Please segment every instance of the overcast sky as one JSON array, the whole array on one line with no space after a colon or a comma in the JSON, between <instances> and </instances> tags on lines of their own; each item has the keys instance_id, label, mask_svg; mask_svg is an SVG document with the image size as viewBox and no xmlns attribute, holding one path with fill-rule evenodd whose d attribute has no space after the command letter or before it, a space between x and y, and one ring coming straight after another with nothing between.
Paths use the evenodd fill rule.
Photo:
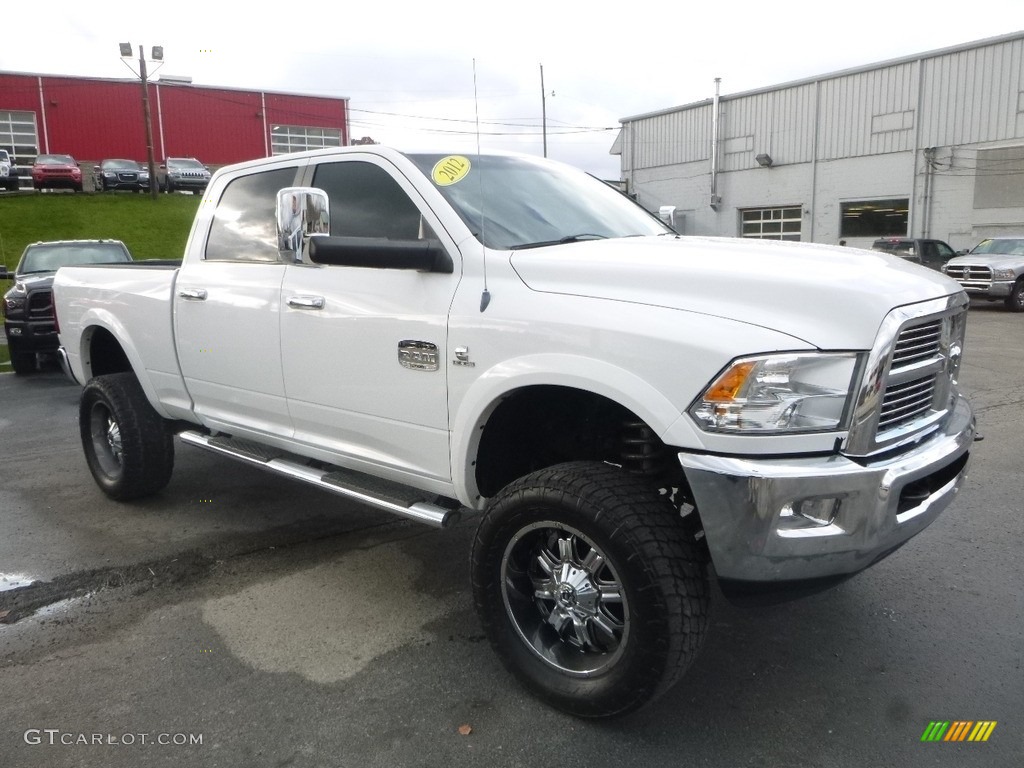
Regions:
<instances>
[{"instance_id":1,"label":"overcast sky","mask_svg":"<svg viewBox=\"0 0 1024 768\"><path fill-rule=\"evenodd\" d=\"M173 3L50 0L34 24L18 23L0 46L0 70L106 77L132 77L118 53L118 42L164 46L166 63L155 74L191 76L196 84L300 92L350 98L352 137L368 136L401 149L475 151L478 110L481 149L513 149L542 154L540 65L544 70L549 155L606 178L619 178L618 158L609 154L620 118L710 98L718 76L724 95L1024 30L1024 0L835 2L805 0L659 3L556 0L497 3L439 0L434 3L348 0L236 4L185 0ZM478 109L474 108L474 61Z\"/></svg>"}]
</instances>

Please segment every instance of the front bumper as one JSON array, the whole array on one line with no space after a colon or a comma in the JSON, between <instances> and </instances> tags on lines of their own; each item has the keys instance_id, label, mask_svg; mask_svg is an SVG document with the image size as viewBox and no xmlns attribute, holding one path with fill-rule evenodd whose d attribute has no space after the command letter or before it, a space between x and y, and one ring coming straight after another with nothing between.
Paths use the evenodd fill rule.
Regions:
<instances>
[{"instance_id":1,"label":"front bumper","mask_svg":"<svg viewBox=\"0 0 1024 768\"><path fill-rule=\"evenodd\" d=\"M4 325L5 334L10 345L17 347L19 352L27 352L50 353L55 352L59 344L58 336L54 321L50 319L37 321L7 320Z\"/></svg>"},{"instance_id":2,"label":"front bumper","mask_svg":"<svg viewBox=\"0 0 1024 768\"><path fill-rule=\"evenodd\" d=\"M974 297L1001 298L1005 298L1010 295L1015 283L1013 280L997 280L989 282L961 282L961 286L968 295Z\"/></svg>"},{"instance_id":3,"label":"front bumper","mask_svg":"<svg viewBox=\"0 0 1024 768\"><path fill-rule=\"evenodd\" d=\"M851 575L873 564L928 526L949 505L966 476L967 455L975 433L974 416L966 399L959 397L944 430L898 455L862 465L840 455L813 458L751 459L679 453L679 458L694 496L717 575L726 581L765 585L781 582L798 582ZM811 519L799 513L805 504L832 509L831 519Z\"/></svg>"}]
</instances>

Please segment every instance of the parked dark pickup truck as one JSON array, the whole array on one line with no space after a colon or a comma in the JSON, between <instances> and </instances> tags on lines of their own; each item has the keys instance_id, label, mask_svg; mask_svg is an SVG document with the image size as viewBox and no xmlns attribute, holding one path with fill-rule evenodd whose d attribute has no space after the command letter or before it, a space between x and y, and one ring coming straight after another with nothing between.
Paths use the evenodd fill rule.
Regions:
<instances>
[{"instance_id":1,"label":"parked dark pickup truck","mask_svg":"<svg viewBox=\"0 0 1024 768\"><path fill-rule=\"evenodd\" d=\"M52 284L56 272L60 267L94 264L111 264L131 262L132 258L125 244L116 240L76 240L70 241L38 242L27 246L14 273L9 273L5 266L0 267L0 279L14 280L14 286L4 294L2 307L12 366L15 374L22 375L35 371L37 353L56 353L58 344L53 303Z\"/></svg>"},{"instance_id":2,"label":"parked dark pickup truck","mask_svg":"<svg viewBox=\"0 0 1024 768\"><path fill-rule=\"evenodd\" d=\"M903 237L889 237L876 240L872 245L872 249L888 252L915 263L940 271L948 260L953 258L958 254L948 244L940 240Z\"/></svg>"}]
</instances>

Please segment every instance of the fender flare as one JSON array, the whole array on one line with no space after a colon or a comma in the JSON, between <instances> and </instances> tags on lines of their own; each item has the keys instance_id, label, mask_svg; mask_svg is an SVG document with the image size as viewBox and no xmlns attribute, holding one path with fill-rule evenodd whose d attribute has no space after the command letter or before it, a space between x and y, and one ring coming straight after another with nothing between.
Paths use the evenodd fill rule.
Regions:
<instances>
[{"instance_id":1,"label":"fender flare","mask_svg":"<svg viewBox=\"0 0 1024 768\"><path fill-rule=\"evenodd\" d=\"M578 390L602 396L628 409L661 436L680 417L680 410L666 395L632 372L611 363L590 357L557 353L542 353L504 360L482 373L461 397L455 408L451 424L451 460L453 485L459 498L472 508L481 509L487 501L480 496L475 477L475 461L484 427L490 416L504 398L515 391L534 386L555 386Z\"/></svg>"}]
</instances>

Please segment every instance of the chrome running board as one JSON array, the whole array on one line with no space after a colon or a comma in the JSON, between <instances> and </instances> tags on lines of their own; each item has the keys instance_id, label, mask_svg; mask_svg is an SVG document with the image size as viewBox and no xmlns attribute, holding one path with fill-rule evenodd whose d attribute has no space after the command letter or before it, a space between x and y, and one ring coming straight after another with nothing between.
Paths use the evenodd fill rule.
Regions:
<instances>
[{"instance_id":1,"label":"chrome running board","mask_svg":"<svg viewBox=\"0 0 1024 768\"><path fill-rule=\"evenodd\" d=\"M184 443L202 448L321 488L332 493L438 528L447 528L458 522L461 516L457 502L450 508L438 505L438 498L413 488L358 472L334 466L323 468L308 459L250 441L223 435L213 436L192 430L186 430L177 435Z\"/></svg>"}]
</instances>

